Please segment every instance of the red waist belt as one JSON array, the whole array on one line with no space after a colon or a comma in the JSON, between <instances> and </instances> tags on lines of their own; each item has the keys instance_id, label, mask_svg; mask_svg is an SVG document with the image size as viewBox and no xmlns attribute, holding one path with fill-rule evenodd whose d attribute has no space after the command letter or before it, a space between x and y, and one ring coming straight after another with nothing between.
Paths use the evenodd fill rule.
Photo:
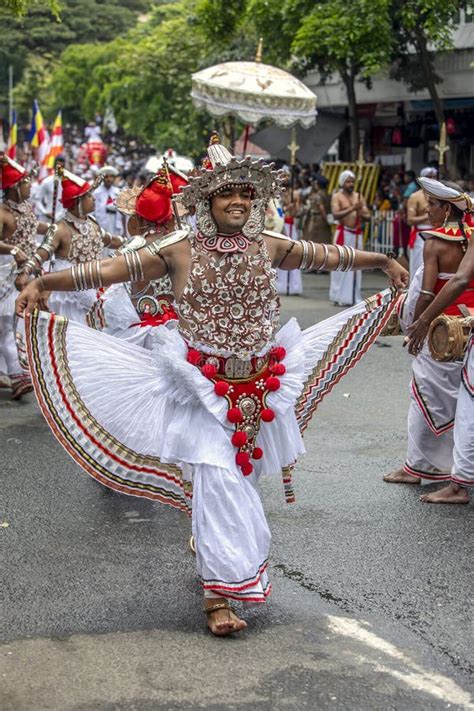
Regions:
<instances>
[{"instance_id":1,"label":"red waist belt","mask_svg":"<svg viewBox=\"0 0 474 711\"><path fill-rule=\"evenodd\" d=\"M344 245L344 230L347 230L353 234L358 235L362 233L360 223L355 226L357 227L352 228L345 226L341 223L338 223L336 231L336 239L335 243L340 246Z\"/></svg>"},{"instance_id":2,"label":"red waist belt","mask_svg":"<svg viewBox=\"0 0 474 711\"><path fill-rule=\"evenodd\" d=\"M296 219L292 216L285 216L284 219L284 223L287 224L291 225L294 224L295 220Z\"/></svg>"},{"instance_id":3,"label":"red waist belt","mask_svg":"<svg viewBox=\"0 0 474 711\"><path fill-rule=\"evenodd\" d=\"M214 356L188 347L187 361L198 368L204 376L213 382L215 394L226 399L228 405L227 420L235 426L231 441L237 451L235 459L244 476L250 475L254 469L250 459L257 460L263 458L262 448L254 446L262 422L269 423L275 419L275 412L267 406L266 400L269 393L277 390L281 387L280 377L285 374L286 369L282 362L286 355L284 347L275 347L262 358L254 357L248 361L233 357Z\"/></svg>"},{"instance_id":4,"label":"red waist belt","mask_svg":"<svg viewBox=\"0 0 474 711\"><path fill-rule=\"evenodd\" d=\"M474 280L469 283L469 284L466 290L442 312L447 315L458 316L463 315L459 308L459 305L464 305L469 308L474 308ZM438 278L435 285L434 290L435 294L438 294L447 283L449 281Z\"/></svg>"}]
</instances>

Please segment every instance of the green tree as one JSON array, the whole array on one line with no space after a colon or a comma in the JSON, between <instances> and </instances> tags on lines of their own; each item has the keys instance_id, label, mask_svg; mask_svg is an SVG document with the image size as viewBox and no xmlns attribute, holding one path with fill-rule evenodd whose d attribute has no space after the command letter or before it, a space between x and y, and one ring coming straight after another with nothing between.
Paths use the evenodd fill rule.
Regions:
<instances>
[{"instance_id":1,"label":"green tree","mask_svg":"<svg viewBox=\"0 0 474 711\"><path fill-rule=\"evenodd\" d=\"M51 2L24 3L28 13L22 16L16 16L6 7L4 1L0 6L0 24L2 28L2 40L0 46L0 113L2 104L6 107L8 87L8 66L12 65L15 84L20 83L26 68L31 66L41 57L56 57L71 44L89 42L107 42L123 34L136 24L137 17L148 8L149 0L103 0L99 3L94 0L62 0L60 18L51 13Z\"/></svg>"},{"instance_id":2,"label":"green tree","mask_svg":"<svg viewBox=\"0 0 474 711\"><path fill-rule=\"evenodd\" d=\"M39 5L48 8L55 17L59 17L60 11L60 5L58 0L50 0L46 2L39 2L36 0L0 0L0 8L3 8L10 13L17 17L23 16L32 8Z\"/></svg>"},{"instance_id":3,"label":"green tree","mask_svg":"<svg viewBox=\"0 0 474 711\"><path fill-rule=\"evenodd\" d=\"M170 146L183 153L198 154L202 150L204 137L213 126L208 117L194 109L190 98L191 74L206 65L207 44L205 39L197 30L192 0L181 0L154 8L145 22L140 22L122 38L102 45L74 45L65 50L61 56L60 63L53 76L56 103L62 106L68 119L92 118L96 111L104 111L107 106L111 106L120 125L130 132L163 149Z\"/></svg>"},{"instance_id":4,"label":"green tree","mask_svg":"<svg viewBox=\"0 0 474 711\"><path fill-rule=\"evenodd\" d=\"M292 44L293 51L304 60L307 68L316 67L320 72L323 78L337 72L343 81L347 95L352 159L356 159L359 146L359 129L357 113L357 102L355 86L356 80L363 80L370 84L370 79L389 61L392 39L389 10L390 0L328 0L324 3L307 3L307 7ZM301 10L305 5L299 0L289 0L289 7L294 6L296 10Z\"/></svg>"}]
</instances>

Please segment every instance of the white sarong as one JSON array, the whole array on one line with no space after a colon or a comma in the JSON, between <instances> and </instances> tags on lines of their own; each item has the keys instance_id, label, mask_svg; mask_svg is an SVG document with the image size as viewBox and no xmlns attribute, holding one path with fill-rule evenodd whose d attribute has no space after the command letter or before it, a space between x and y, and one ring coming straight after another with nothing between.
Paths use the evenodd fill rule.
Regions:
<instances>
[{"instance_id":1,"label":"white sarong","mask_svg":"<svg viewBox=\"0 0 474 711\"><path fill-rule=\"evenodd\" d=\"M330 288L329 297L330 301L342 306L349 306L359 302L362 300L361 290L362 272L360 271L338 272L332 271L330 274ZM344 245L351 246L357 249L361 249L362 239L362 235L358 234L353 230L344 227L343 237L344 241Z\"/></svg>"},{"instance_id":2,"label":"white sarong","mask_svg":"<svg viewBox=\"0 0 474 711\"><path fill-rule=\"evenodd\" d=\"M408 415L408 444L407 455L403 470L414 476L429 480L449 480L453 463L453 432L457 400L460 385L462 362L439 362L433 359L426 342L418 356L412 358L412 379L410 387L410 403ZM420 266L412 279L407 298L400 317L401 325L404 330L412 323L415 309L423 278L423 266ZM440 278L449 279L450 274L439 274Z\"/></svg>"}]
</instances>

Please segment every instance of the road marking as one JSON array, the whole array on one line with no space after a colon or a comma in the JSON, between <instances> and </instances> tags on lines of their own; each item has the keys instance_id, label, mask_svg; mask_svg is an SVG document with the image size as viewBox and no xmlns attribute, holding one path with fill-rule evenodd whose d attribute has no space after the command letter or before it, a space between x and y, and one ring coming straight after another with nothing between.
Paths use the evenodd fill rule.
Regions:
<instances>
[{"instance_id":1,"label":"road marking","mask_svg":"<svg viewBox=\"0 0 474 711\"><path fill-rule=\"evenodd\" d=\"M372 658L361 656L360 660L371 664L377 671L386 673L403 682L408 686L419 691L429 694L449 703L454 703L465 709L474 709L471 695L465 691L449 678L437 673L428 671L424 669L391 643L371 632L367 627L368 623L348 618L333 616L328 616L329 627L334 633L353 638L377 651L386 655L408 667L406 671L398 670L390 666L385 665Z\"/></svg>"}]
</instances>

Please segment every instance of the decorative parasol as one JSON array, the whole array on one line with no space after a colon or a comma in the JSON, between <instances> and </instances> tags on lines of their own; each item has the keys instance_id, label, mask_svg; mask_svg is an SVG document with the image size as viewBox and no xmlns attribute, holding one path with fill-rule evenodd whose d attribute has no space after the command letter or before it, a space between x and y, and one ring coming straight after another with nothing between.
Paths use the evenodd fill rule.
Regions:
<instances>
[{"instance_id":1,"label":"decorative parasol","mask_svg":"<svg viewBox=\"0 0 474 711\"><path fill-rule=\"evenodd\" d=\"M260 40L255 61L243 61L227 62L210 67L193 74L191 96L195 105L199 108L203 108L214 116L219 117L234 115L247 125L255 126L263 120L269 120L284 128L290 127L299 123L306 128L314 124L316 117L316 96L303 82L282 69L261 63L262 41Z\"/></svg>"}]
</instances>

